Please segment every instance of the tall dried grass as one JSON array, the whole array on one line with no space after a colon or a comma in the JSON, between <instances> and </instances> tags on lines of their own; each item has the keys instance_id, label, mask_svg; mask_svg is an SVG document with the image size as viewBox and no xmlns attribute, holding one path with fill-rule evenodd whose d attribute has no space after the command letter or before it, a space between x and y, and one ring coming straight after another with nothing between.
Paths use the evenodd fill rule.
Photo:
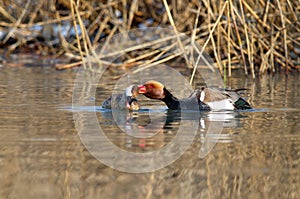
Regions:
<instances>
[{"instance_id":1,"label":"tall dried grass","mask_svg":"<svg viewBox=\"0 0 300 199\"><path fill-rule=\"evenodd\" d=\"M250 74L254 79L256 75L268 72L284 71L287 75L289 71L298 71L300 67L300 0L283 0L269 1L257 0L253 1L247 0L229 0L225 1L207 0L196 1L178 0L161 1L155 0L122 0L98 1L94 0L88 1L61 0L53 1L33 1L5 0L0 2L0 30L3 34L0 45L7 54L22 49L33 49L38 53L53 54L57 56L66 55L79 59L78 63L56 67L61 70L81 64L81 59L89 53L105 37L107 41L115 34L141 26L151 26L172 27L176 33L183 32L191 36L191 41L199 44L205 47L205 51L211 55L224 76L230 76L233 69L242 67L246 75ZM152 62L173 59L177 56L167 58L160 52L144 51L126 63L122 66L145 63L149 63L149 58L155 56ZM188 65L193 63L188 62L187 58L183 53ZM184 43L180 43L181 47L184 51Z\"/></svg>"}]
</instances>

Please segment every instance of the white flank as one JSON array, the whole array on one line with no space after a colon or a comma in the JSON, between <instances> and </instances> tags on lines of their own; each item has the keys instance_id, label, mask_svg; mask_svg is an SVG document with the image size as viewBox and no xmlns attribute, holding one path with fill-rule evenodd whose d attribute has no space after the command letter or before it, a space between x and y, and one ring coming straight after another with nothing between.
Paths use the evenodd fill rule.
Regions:
<instances>
[{"instance_id":1,"label":"white flank","mask_svg":"<svg viewBox=\"0 0 300 199\"><path fill-rule=\"evenodd\" d=\"M200 96L200 101L202 101L203 102L205 98L205 92L203 91L201 91Z\"/></svg>"},{"instance_id":2,"label":"white flank","mask_svg":"<svg viewBox=\"0 0 300 199\"><path fill-rule=\"evenodd\" d=\"M235 109L231 100L229 99L225 99L223 100L211 102L206 103L209 105L212 110L233 110Z\"/></svg>"}]
</instances>

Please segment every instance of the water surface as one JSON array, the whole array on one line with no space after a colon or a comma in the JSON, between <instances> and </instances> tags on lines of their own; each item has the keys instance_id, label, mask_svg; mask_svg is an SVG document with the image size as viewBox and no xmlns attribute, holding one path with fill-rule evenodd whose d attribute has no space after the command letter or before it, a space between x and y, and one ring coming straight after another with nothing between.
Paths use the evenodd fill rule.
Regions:
<instances>
[{"instance_id":1,"label":"water surface","mask_svg":"<svg viewBox=\"0 0 300 199\"><path fill-rule=\"evenodd\" d=\"M300 198L300 126L299 122L300 112L300 83L298 75L290 75L287 80L283 75L263 76L255 80L245 78L242 73L236 72L227 83L232 88L244 87L249 89L248 99L255 109L251 111L224 113L221 117L224 127L221 134L210 135L211 143L216 143L204 159L199 158L199 153L209 126L219 122L221 114L203 113L197 118L182 117L167 111L161 102L150 102L143 98L144 110L137 113L119 115L118 127L111 112L101 109L101 102L110 95L114 81L107 75L104 82L98 85L96 96L96 107L78 107L72 110L72 96L75 72L71 70L59 72L50 67L10 67L2 66L0 72L0 198ZM136 174L117 171L99 162L83 145L74 124L73 115L75 111L94 112L101 126L112 143L124 150L142 153L160 149L172 142L182 121L196 121L200 126L191 145L183 155L171 165L153 172ZM124 133L124 128L133 133L136 128L142 128L144 133L142 137L149 134L149 138L140 138ZM152 124L151 128L146 126L156 117L166 119ZM159 109L155 112L147 111L154 108Z\"/></svg>"}]
</instances>

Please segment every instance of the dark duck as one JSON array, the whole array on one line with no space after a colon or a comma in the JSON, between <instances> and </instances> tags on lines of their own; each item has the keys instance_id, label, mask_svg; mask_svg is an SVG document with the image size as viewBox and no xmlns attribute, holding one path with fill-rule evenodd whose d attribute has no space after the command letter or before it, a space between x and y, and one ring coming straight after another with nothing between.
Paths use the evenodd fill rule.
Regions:
<instances>
[{"instance_id":1,"label":"dark duck","mask_svg":"<svg viewBox=\"0 0 300 199\"><path fill-rule=\"evenodd\" d=\"M140 109L140 106L136 98L139 94L138 91L139 89L137 85L130 85L130 86L126 88L124 93L122 94L116 94L112 95L102 103L102 108L110 109L127 110L132 111L136 111Z\"/></svg>"}]
</instances>

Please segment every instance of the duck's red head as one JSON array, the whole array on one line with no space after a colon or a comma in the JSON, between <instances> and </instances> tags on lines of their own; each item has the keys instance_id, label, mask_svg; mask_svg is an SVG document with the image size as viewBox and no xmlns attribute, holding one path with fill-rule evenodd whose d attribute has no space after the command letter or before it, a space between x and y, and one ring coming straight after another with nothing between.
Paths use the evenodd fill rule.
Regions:
<instances>
[{"instance_id":1,"label":"duck's red head","mask_svg":"<svg viewBox=\"0 0 300 199\"><path fill-rule=\"evenodd\" d=\"M139 86L139 90L138 93L141 94L142 94L151 99L161 99L165 98L164 85L161 83L157 81L153 80L149 80L143 85Z\"/></svg>"}]
</instances>

